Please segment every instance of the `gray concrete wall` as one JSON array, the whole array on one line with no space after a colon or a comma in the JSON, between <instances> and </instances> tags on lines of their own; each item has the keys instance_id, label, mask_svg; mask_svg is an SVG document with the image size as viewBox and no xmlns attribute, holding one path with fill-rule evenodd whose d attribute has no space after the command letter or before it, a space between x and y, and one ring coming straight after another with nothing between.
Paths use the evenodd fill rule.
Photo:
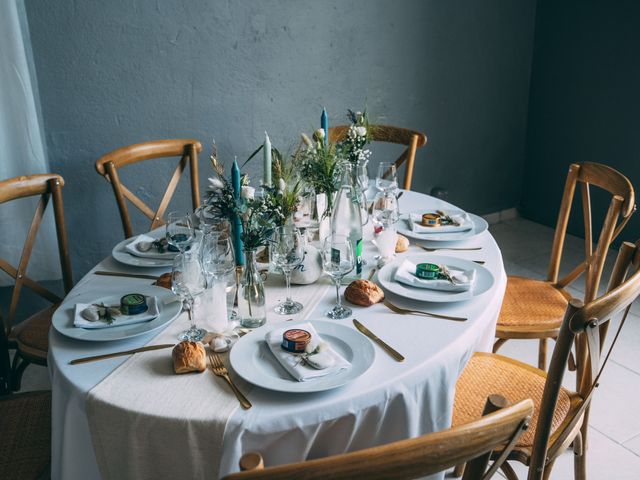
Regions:
<instances>
[{"instance_id":1,"label":"gray concrete wall","mask_svg":"<svg viewBox=\"0 0 640 480\"><path fill-rule=\"evenodd\" d=\"M640 3L633 1L564 1L540 0L538 8L528 127L527 156L523 189L522 214L538 222L555 226L568 166L575 162L591 161L609 165L626 175L637 189L640 179L640 149L638 145L638 121L640 106L640 65L638 53L640 42ZM619 239L635 241L640 237L640 217L636 213ZM597 194L593 197L595 218L603 219L611 197ZM583 236L580 203L578 198L570 227L572 233ZM601 220L593 231L599 232Z\"/></svg>"},{"instance_id":2,"label":"gray concrete wall","mask_svg":"<svg viewBox=\"0 0 640 480\"><path fill-rule=\"evenodd\" d=\"M82 273L106 255L122 235L116 205L109 186L93 171L96 158L120 146L158 138L195 137L208 145L210 137L216 138L222 158L246 157L262 139L267 129L275 146L294 145L299 131L317 128L322 105L327 107L333 124L343 123L346 110L367 104L373 120L425 131L430 144L418 154L413 189L427 192L436 184L449 190L449 200L477 213L486 213L515 206L520 196L536 0L448 1L395 0L319 1L108 0L57 1L25 0L51 168L66 177L65 198L75 273ZM171 167L146 165L124 177L142 198L158 199ZM188 206L187 195L183 187L175 206ZM386 158L387 150L381 150L371 159L374 164ZM205 154L200 162L204 180L209 169Z\"/></svg>"}]
</instances>

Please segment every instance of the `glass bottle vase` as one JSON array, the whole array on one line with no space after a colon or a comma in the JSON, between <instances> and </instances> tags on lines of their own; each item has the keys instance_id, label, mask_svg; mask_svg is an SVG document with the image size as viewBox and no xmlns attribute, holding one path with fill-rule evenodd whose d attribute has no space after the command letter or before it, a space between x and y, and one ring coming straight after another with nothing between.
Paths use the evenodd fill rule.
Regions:
<instances>
[{"instance_id":1,"label":"glass bottle vase","mask_svg":"<svg viewBox=\"0 0 640 480\"><path fill-rule=\"evenodd\" d=\"M256 328L265 324L266 320L265 295L264 283L257 266L255 250L244 250L245 256L245 265L240 278L240 282L238 288L238 315L242 326L248 328Z\"/></svg>"}]
</instances>

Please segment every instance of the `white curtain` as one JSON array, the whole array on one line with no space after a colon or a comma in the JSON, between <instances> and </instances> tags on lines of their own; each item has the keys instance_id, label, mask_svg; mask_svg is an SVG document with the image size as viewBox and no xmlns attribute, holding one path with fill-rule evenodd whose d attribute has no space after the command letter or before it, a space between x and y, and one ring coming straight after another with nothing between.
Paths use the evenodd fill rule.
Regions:
<instances>
[{"instance_id":1,"label":"white curtain","mask_svg":"<svg viewBox=\"0 0 640 480\"><path fill-rule=\"evenodd\" d=\"M0 179L4 180L17 176L48 172L48 166L39 123L32 79L30 73L27 52L29 46L28 31L22 28L20 19L23 11L19 9L16 0L0 0ZM22 247L35 207L35 201L19 200L0 205L0 256L17 266ZM53 218L49 206L35 246L27 274L37 280L61 278ZM8 285L14 282L5 274L0 272L0 285Z\"/></svg>"}]
</instances>

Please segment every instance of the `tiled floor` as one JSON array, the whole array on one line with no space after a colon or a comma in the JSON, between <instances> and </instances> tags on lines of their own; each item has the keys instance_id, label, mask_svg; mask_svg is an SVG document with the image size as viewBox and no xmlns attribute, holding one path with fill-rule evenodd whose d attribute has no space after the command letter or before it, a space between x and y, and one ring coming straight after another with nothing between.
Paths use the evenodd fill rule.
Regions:
<instances>
[{"instance_id":1,"label":"tiled floor","mask_svg":"<svg viewBox=\"0 0 640 480\"><path fill-rule=\"evenodd\" d=\"M590 442L588 456L588 471L590 480L619 480L640 478L640 418L636 401L640 394L640 305L636 302L601 381L601 385L594 398L590 424ZM546 273L553 234L553 229L522 219L517 218L492 225L490 229L501 248L507 273L543 278ZM537 344L532 341L510 341L501 349L501 353L533 364L537 363ZM50 388L46 369L32 365L26 371L23 382L24 389ZM568 451L556 463L551 478L557 480L573 479L573 455ZM582 240L570 236L566 243L566 257L569 264L571 259L579 259L582 252ZM526 470L514 464L521 478L526 478ZM616 252L612 252L607 263L610 269ZM573 378L569 375L565 382L568 387L572 387ZM579 296L583 289L578 285L572 291Z\"/></svg>"}]
</instances>

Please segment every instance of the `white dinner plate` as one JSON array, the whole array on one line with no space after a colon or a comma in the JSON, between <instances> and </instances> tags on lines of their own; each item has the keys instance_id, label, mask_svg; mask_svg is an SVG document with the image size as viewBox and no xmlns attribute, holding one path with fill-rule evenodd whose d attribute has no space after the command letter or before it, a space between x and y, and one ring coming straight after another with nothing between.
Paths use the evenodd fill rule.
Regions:
<instances>
[{"instance_id":1,"label":"white dinner plate","mask_svg":"<svg viewBox=\"0 0 640 480\"><path fill-rule=\"evenodd\" d=\"M486 292L492 287L494 280L492 273L484 267L470 260L432 254L417 254L400 258L386 265L379 271L377 279L381 286L391 292L403 297L415 300L429 302L453 302L469 300ZM409 286L394 280L396 270L405 259L415 263L427 263L444 264L464 270L476 269L476 281L473 288L464 292L453 292L441 291Z\"/></svg>"},{"instance_id":2,"label":"white dinner plate","mask_svg":"<svg viewBox=\"0 0 640 480\"><path fill-rule=\"evenodd\" d=\"M333 374L301 382L294 379L281 365L270 350L265 340L266 334L273 329L282 327L282 324L273 324L257 329L241 338L233 347L230 354L230 363L235 372L247 381L262 388L290 393L304 393L317 392L332 389L343 385L362 375L372 364L375 357L375 350L370 340L354 329L346 325L332 322L315 320L311 322L323 340L330 344L333 349L351 363L351 367Z\"/></svg>"},{"instance_id":3,"label":"white dinner plate","mask_svg":"<svg viewBox=\"0 0 640 480\"><path fill-rule=\"evenodd\" d=\"M476 236L482 233L488 229L488 223L481 217L467 212L473 223L473 228L469 230L457 232L445 233L417 233L410 229L408 225L410 218L408 214L403 214L398 225L398 233L412 239L432 242L433 241L456 241L465 240ZM427 210L424 210L411 212L422 215ZM460 214L465 213L459 210Z\"/></svg>"},{"instance_id":4,"label":"white dinner plate","mask_svg":"<svg viewBox=\"0 0 640 480\"><path fill-rule=\"evenodd\" d=\"M127 265L141 267L165 267L173 265L173 257L164 259L157 259L134 256L125 249L126 245L133 241L135 237L126 239L119 243L113 248L112 253L113 258L119 262ZM161 231L156 230L147 234L157 239L164 236Z\"/></svg>"},{"instance_id":5,"label":"white dinner plate","mask_svg":"<svg viewBox=\"0 0 640 480\"><path fill-rule=\"evenodd\" d=\"M125 291L121 288L112 288L89 291L78 295L64 302L53 314L52 321L53 327L63 335L76 339L88 341L107 341L120 340L137 336L159 329L178 316L181 310L181 302L169 289L148 285L142 285L134 290ZM150 321L136 324L97 329L85 329L74 326L74 312L76 303L99 303L107 299L118 298L129 293L138 293L148 296L155 296L158 300L159 315Z\"/></svg>"}]
</instances>

